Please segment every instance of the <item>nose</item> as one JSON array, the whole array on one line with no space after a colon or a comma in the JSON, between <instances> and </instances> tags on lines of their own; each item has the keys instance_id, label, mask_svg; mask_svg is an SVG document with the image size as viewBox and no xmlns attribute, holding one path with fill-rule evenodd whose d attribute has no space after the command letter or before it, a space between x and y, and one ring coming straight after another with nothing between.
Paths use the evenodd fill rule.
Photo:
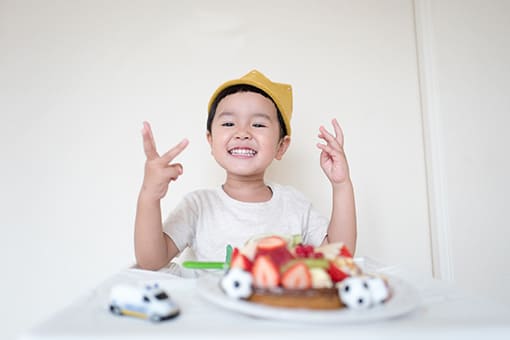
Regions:
<instances>
[{"instance_id":1,"label":"nose","mask_svg":"<svg viewBox=\"0 0 510 340\"><path fill-rule=\"evenodd\" d=\"M246 128L242 127L240 127L236 132L235 138L241 140L247 140L251 138L251 134L250 133Z\"/></svg>"},{"instance_id":2,"label":"nose","mask_svg":"<svg viewBox=\"0 0 510 340\"><path fill-rule=\"evenodd\" d=\"M251 138L246 134L239 134L236 137L236 139L245 140L247 140Z\"/></svg>"}]
</instances>

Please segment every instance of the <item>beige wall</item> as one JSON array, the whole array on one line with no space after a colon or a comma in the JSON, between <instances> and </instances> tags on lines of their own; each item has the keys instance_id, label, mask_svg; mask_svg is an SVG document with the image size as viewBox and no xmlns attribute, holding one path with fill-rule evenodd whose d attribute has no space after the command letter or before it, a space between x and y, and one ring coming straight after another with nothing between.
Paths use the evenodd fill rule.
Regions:
<instances>
[{"instance_id":1,"label":"beige wall","mask_svg":"<svg viewBox=\"0 0 510 340\"><path fill-rule=\"evenodd\" d=\"M441 256L435 259L437 273L467 290L505 302L510 304L510 295L506 289L510 284L510 275L507 270L509 230L508 225L508 202L510 163L508 156L510 115L510 26L508 22L510 1L418 1L418 12L422 20L422 36L427 52L422 54L425 77L429 92L422 98L426 105L425 120L431 127L428 146L434 162L430 168L432 190L441 194L437 200L432 200L432 216L437 217L432 225L432 234L437 235L434 253Z\"/></svg>"},{"instance_id":2,"label":"beige wall","mask_svg":"<svg viewBox=\"0 0 510 340\"><path fill-rule=\"evenodd\" d=\"M172 188L162 205L167 213L185 192L202 187L219 185L224 176L212 159L205 138L205 108L209 96L218 83L257 67L273 79L294 84L295 102L293 143L286 157L271 168L267 179L294 185L305 193L324 214L330 214L330 188L320 169L316 147L318 127L336 116L343 126L356 194L359 222L358 256L369 256L391 265L404 264L430 276L432 269L426 174L431 172L424 159L431 157L424 146L420 84L413 1L257 1L241 6L235 1L195 1L179 3L164 1L59 1L46 2L32 1L0 1L0 113L4 122L1 137L0 204L2 211L1 263L6 271L2 277L2 300L15 309L1 309L0 319L9 321L3 331L7 337L30 327L134 261L132 237L134 212L144 161L139 130L143 120L151 120L160 150L168 148L185 136L192 142L181 158L186 173ZM457 83L449 83L451 68L442 58L435 68L440 94L452 103L463 103L466 95L472 101L452 111L448 101L441 101L440 112L457 112L434 124L449 128L464 112L475 120L458 131L454 140L446 133L439 167L449 183L441 188L448 193L450 238L438 243L448 245L456 278L464 280L467 272L460 250L465 235L484 236L484 246L502 250L503 182L497 180L508 166L501 158L503 147L493 137L508 142L501 132L509 103L500 89L505 80L495 65L489 72L498 82L487 81L482 66L473 70L476 79L485 80L493 91L482 93L486 104L497 93L491 120L487 120L479 144L468 138L468 146L498 166L485 167L472 153L457 153L460 144L483 119L475 104L477 84L461 77ZM448 14L458 14L459 2L443 8L435 1L428 25L440 30L449 29ZM476 185L476 196L465 195L460 182L482 177L491 185ZM464 35L464 54L477 56L483 46L467 48L473 34ZM479 234L479 227L489 209L492 229L491 234ZM438 56L448 52L449 37L441 34L437 48ZM495 64L507 67L508 50L493 49L500 54ZM481 3L470 3L468 14L475 15ZM432 236L446 224L433 222ZM478 165L465 170L463 161L467 159ZM469 217L473 206L481 207L474 219ZM496 286L496 272L489 271L491 285ZM463 68L479 59L464 59ZM472 84L459 93L458 84ZM469 226L471 235L456 229ZM491 26L481 37L496 30ZM458 172L467 176L451 179ZM489 244L492 235L500 241ZM480 197L476 202L466 199Z\"/></svg>"}]
</instances>

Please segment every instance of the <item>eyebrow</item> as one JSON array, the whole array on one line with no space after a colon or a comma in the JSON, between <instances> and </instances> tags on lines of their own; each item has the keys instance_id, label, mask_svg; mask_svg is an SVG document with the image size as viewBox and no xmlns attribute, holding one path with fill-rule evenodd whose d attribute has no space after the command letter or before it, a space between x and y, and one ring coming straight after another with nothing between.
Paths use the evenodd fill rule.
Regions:
<instances>
[{"instance_id":1,"label":"eyebrow","mask_svg":"<svg viewBox=\"0 0 510 340\"><path fill-rule=\"evenodd\" d=\"M253 117L264 118L268 120L271 120L271 116L269 114L263 113L255 113L251 115ZM222 111L218 116L218 118L228 116L232 116L235 114L232 112L226 111Z\"/></svg>"}]
</instances>

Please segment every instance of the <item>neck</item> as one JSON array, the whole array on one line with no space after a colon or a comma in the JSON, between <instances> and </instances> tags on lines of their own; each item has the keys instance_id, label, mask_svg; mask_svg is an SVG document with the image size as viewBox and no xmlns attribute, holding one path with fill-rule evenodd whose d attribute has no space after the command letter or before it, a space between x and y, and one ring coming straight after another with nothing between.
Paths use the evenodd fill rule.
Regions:
<instances>
[{"instance_id":1,"label":"neck","mask_svg":"<svg viewBox=\"0 0 510 340\"><path fill-rule=\"evenodd\" d=\"M246 181L246 180L241 181L227 178L226 182L222 187L226 194L232 198L244 202L262 202L269 201L272 196L272 192L270 188L265 184L263 180Z\"/></svg>"}]
</instances>

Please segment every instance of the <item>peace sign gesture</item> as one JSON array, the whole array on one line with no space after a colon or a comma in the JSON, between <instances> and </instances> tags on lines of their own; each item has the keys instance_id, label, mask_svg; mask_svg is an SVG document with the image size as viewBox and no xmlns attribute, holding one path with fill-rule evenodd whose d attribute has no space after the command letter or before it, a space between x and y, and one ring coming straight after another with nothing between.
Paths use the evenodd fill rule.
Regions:
<instances>
[{"instance_id":1,"label":"peace sign gesture","mask_svg":"<svg viewBox=\"0 0 510 340\"><path fill-rule=\"evenodd\" d=\"M165 196L170 182L176 180L183 172L183 168L181 164L177 163L171 163L186 147L189 143L187 139L183 139L182 141L162 155L158 154L150 125L148 122L143 122L142 134L144 151L146 156L145 170L142 191L150 197L159 200Z\"/></svg>"},{"instance_id":2,"label":"peace sign gesture","mask_svg":"<svg viewBox=\"0 0 510 340\"><path fill-rule=\"evenodd\" d=\"M320 163L324 172L332 184L332 185L341 184L349 180L349 169L343 147L344 143L344 138L342 130L336 119L333 119L332 122L335 133L335 135L332 134L322 126L319 129L319 133L318 137L324 140L326 144L317 143L317 147L322 151L320 157Z\"/></svg>"}]
</instances>

